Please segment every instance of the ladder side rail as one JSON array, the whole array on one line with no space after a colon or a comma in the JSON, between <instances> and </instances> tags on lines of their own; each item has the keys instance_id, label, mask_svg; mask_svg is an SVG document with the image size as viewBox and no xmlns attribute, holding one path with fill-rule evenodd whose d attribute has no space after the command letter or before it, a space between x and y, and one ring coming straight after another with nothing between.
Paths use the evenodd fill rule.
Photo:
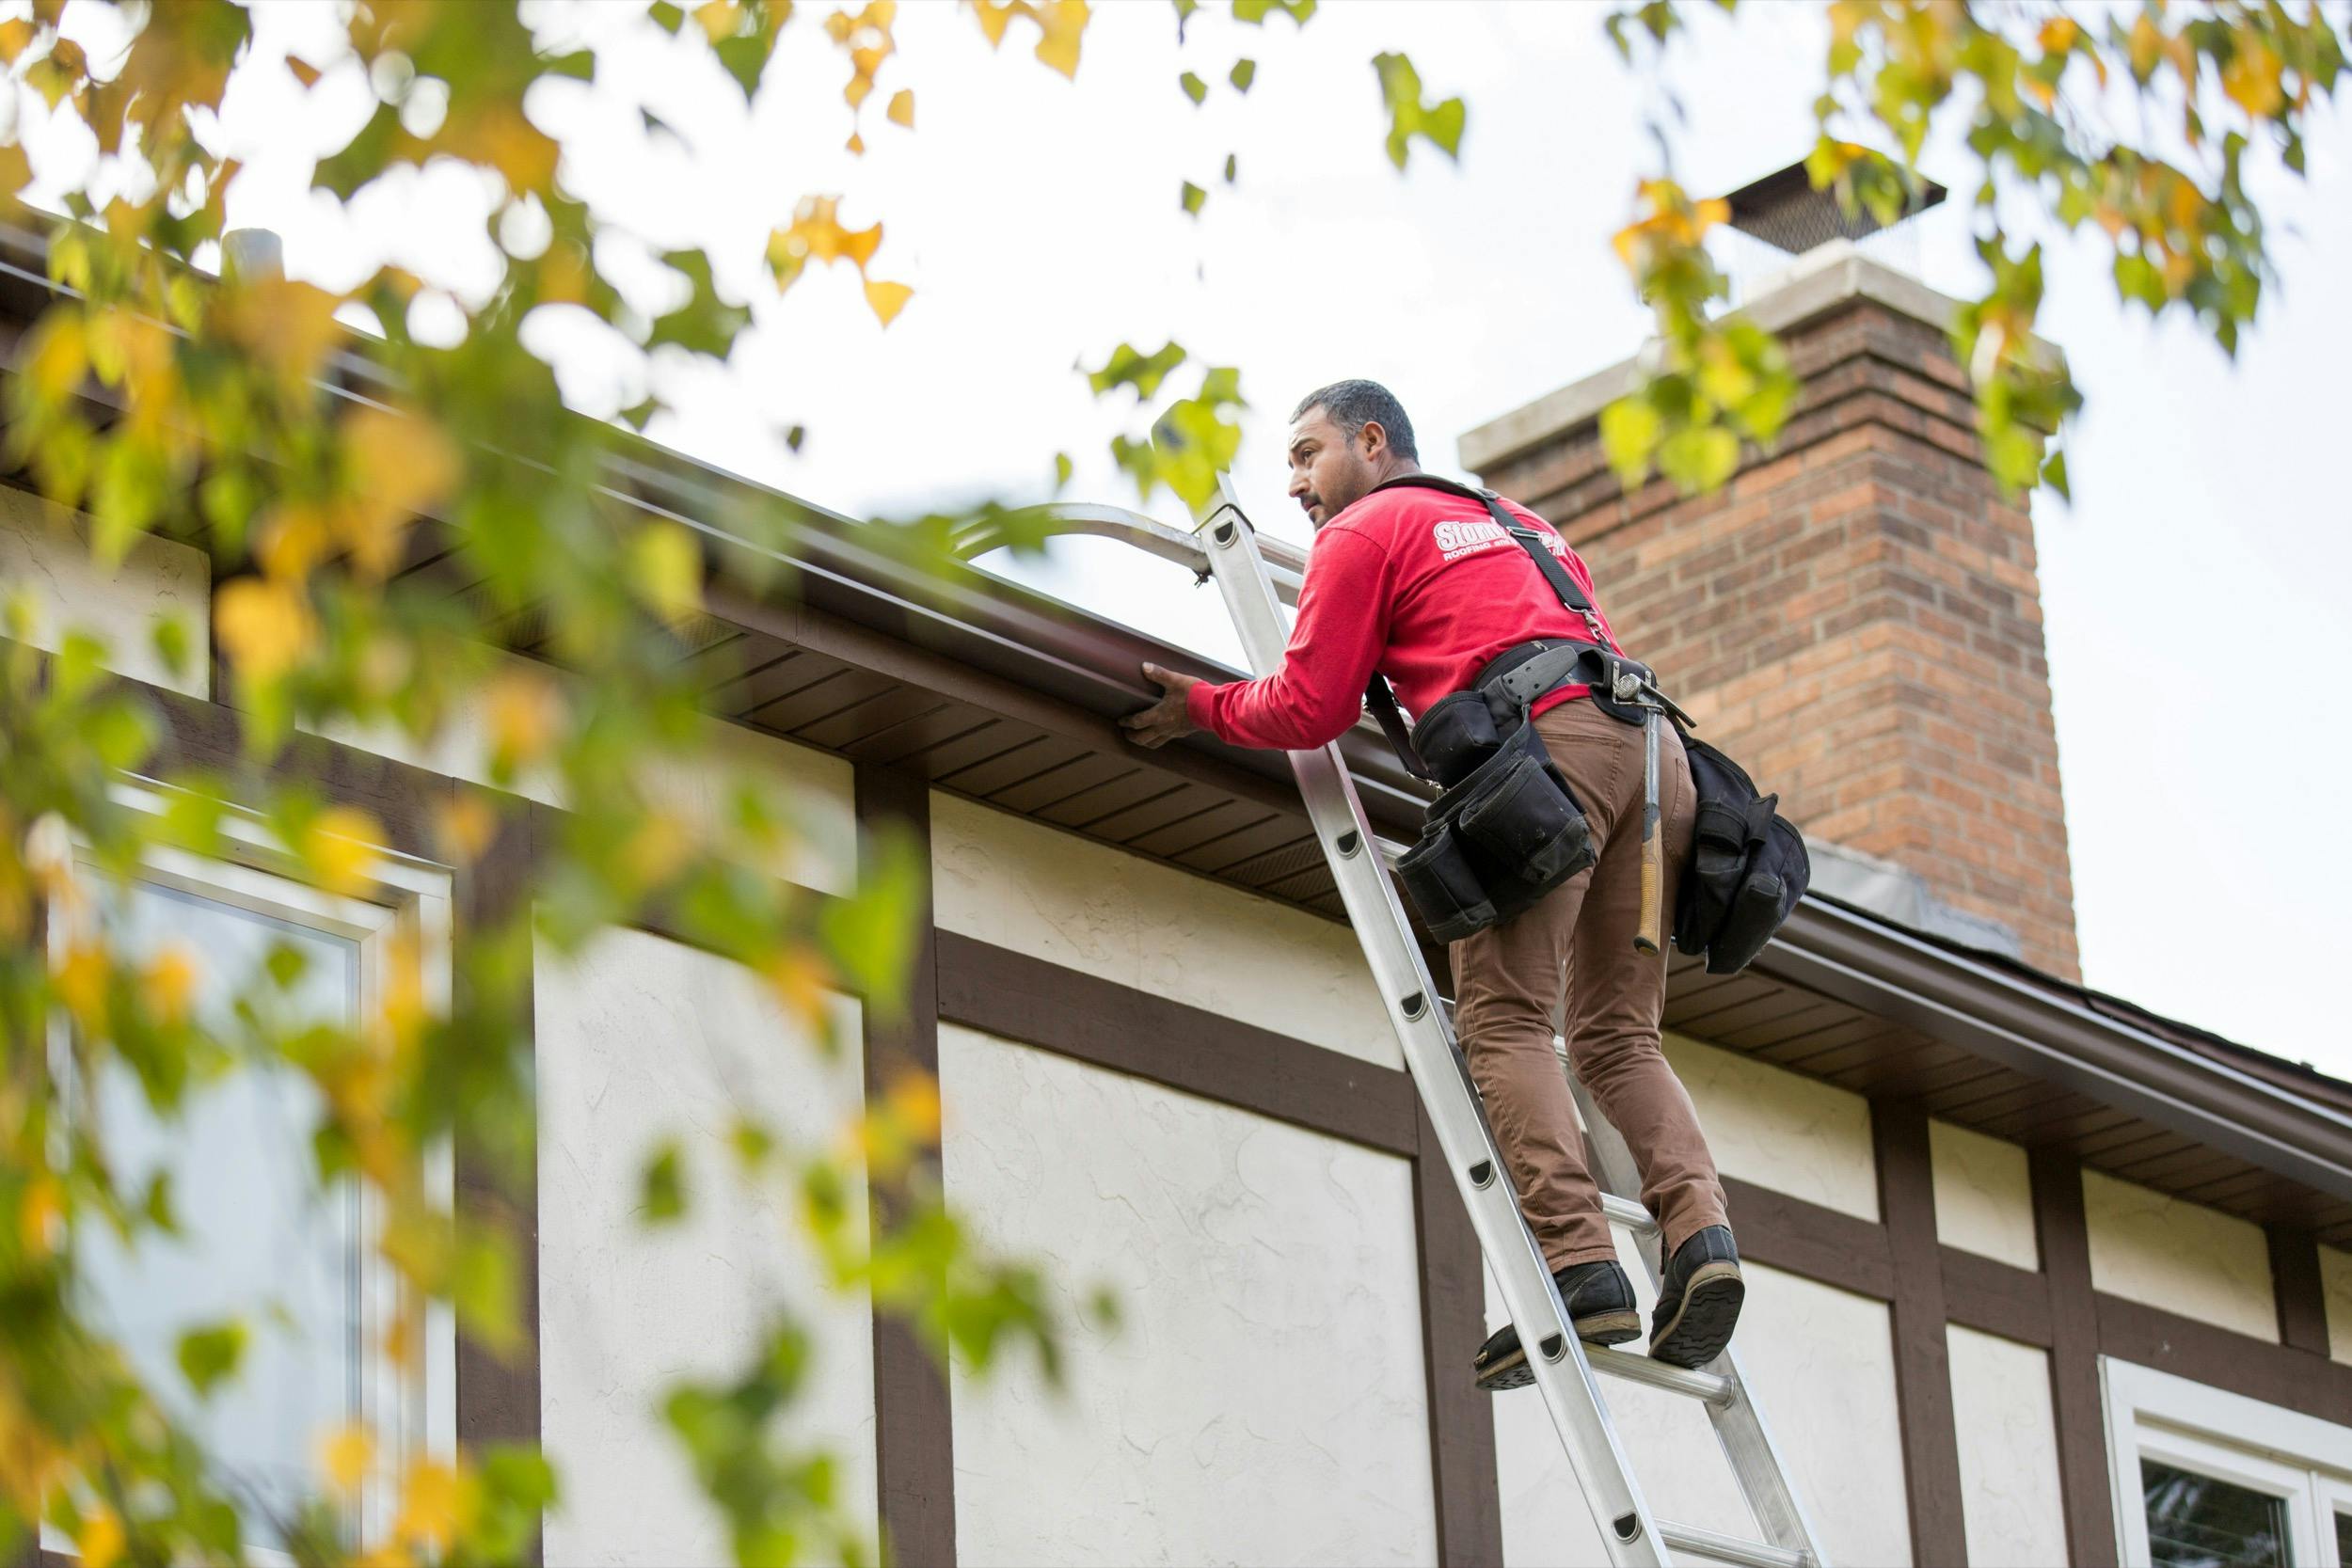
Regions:
<instances>
[{"instance_id":1,"label":"ladder side rail","mask_svg":"<svg viewBox=\"0 0 2352 1568\"><path fill-rule=\"evenodd\" d=\"M1707 1405L1708 1418L1756 1523L1773 1545L1801 1554L1819 1568L1828 1564L1812 1522L1789 1479L1785 1459L1749 1389L1735 1349L1728 1348L1702 1370L1723 1377L1730 1384L1731 1398ZM1567 1074L1582 1119L1596 1177L1605 1194L1629 1195L1640 1192L1638 1166L1622 1136L1605 1116L1572 1069ZM1661 1278L1662 1231L1653 1228L1635 1234L1636 1245L1655 1288Z\"/></svg>"},{"instance_id":2,"label":"ladder side rail","mask_svg":"<svg viewBox=\"0 0 2352 1568\"><path fill-rule=\"evenodd\" d=\"M1406 1060L1509 1312L1529 1343L1529 1363L1580 1481L1601 1540L1616 1565L1666 1564L1666 1548L1637 1484L1549 1271L1522 1217L1507 1174L1490 1137L1403 910L1376 852L1371 828L1335 746L1290 754L1302 797L1399 1038ZM1280 667L1288 635L1249 525L1229 496L1201 525L1213 572L1252 667L1267 673Z\"/></svg>"}]
</instances>

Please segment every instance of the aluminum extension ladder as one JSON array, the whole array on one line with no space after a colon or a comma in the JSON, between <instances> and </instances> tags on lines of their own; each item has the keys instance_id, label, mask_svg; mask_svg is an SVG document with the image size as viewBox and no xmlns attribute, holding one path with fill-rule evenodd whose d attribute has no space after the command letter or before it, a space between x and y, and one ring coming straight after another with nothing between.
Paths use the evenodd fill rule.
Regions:
<instances>
[{"instance_id":1,"label":"aluminum extension ladder","mask_svg":"<svg viewBox=\"0 0 2352 1568\"><path fill-rule=\"evenodd\" d=\"M1489 1267L1531 1354L1529 1362L1613 1564L1664 1565L1677 1557L1766 1568L1827 1568L1819 1541L1730 1350L1698 1371L1580 1342L1568 1328L1562 1300L1520 1212L1451 1028L1337 745L1290 754L1298 788ZM1279 669L1289 638L1280 604L1295 598L1305 557L1279 541L1261 542L1220 474L1217 494L1189 535L1117 507L1059 505L1043 510L1048 531L1118 538L1216 580L1255 673ZM1634 1476L1594 1374L1617 1377L1702 1402L1750 1510L1767 1538L1760 1542L1656 1520ZM1655 1287L1661 1267L1658 1224L1638 1203L1621 1195L1638 1191L1637 1170L1627 1145L1570 1074L1609 1220L1630 1230ZM961 554L977 554L993 542L977 535L964 540Z\"/></svg>"}]
</instances>

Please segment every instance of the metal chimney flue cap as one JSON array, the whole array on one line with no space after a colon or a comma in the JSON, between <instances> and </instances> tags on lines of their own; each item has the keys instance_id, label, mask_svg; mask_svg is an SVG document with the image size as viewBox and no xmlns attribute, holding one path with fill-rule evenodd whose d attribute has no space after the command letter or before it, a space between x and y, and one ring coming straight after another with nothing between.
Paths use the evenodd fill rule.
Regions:
<instances>
[{"instance_id":1,"label":"metal chimney flue cap","mask_svg":"<svg viewBox=\"0 0 2352 1568\"><path fill-rule=\"evenodd\" d=\"M265 229L250 228L230 230L222 238L224 274L232 277L253 280L283 277L283 246L279 234Z\"/></svg>"},{"instance_id":2,"label":"metal chimney flue cap","mask_svg":"<svg viewBox=\"0 0 2352 1568\"><path fill-rule=\"evenodd\" d=\"M1802 254L1837 239L1860 240L1885 228L1867 210L1845 211L1833 189L1815 189L1804 162L1776 171L1726 195L1730 227L1791 254ZM1922 178L1906 211L1896 221L1899 223L1943 202L1947 194L1944 186Z\"/></svg>"}]
</instances>

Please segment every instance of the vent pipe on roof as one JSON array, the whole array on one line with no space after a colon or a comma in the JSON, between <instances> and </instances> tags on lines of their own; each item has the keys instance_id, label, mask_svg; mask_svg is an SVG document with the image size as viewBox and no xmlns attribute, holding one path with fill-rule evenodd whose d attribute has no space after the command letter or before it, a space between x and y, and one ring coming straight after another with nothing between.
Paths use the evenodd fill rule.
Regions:
<instances>
[{"instance_id":1,"label":"vent pipe on roof","mask_svg":"<svg viewBox=\"0 0 2352 1568\"><path fill-rule=\"evenodd\" d=\"M230 277L255 281L281 278L283 275L283 250L281 239L276 232L265 229L251 228L230 230L222 237L223 273Z\"/></svg>"}]
</instances>

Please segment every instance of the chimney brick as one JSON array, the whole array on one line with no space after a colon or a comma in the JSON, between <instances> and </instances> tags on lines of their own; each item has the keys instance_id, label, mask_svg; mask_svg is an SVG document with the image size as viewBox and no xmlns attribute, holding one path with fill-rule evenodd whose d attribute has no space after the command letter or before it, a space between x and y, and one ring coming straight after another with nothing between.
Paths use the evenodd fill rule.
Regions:
<instances>
[{"instance_id":1,"label":"chimney brick","mask_svg":"<svg viewBox=\"0 0 2352 1568\"><path fill-rule=\"evenodd\" d=\"M1773 451L1748 450L1732 483L1709 497L1683 498L1661 480L1625 494L1599 450L1596 417L1627 376L1613 369L1468 435L1463 462L1487 484L1547 515L1587 559L1621 641L1702 723L1701 735L1741 761L1810 834L1894 862L1920 875L1938 898L2016 931L2026 961L2072 979L2078 976L2071 878L2030 518L2019 500L2004 496L1981 461L1966 380L1944 331L1951 302L1851 251L1807 268L1748 308L1781 331L1804 388Z\"/></svg>"}]
</instances>

